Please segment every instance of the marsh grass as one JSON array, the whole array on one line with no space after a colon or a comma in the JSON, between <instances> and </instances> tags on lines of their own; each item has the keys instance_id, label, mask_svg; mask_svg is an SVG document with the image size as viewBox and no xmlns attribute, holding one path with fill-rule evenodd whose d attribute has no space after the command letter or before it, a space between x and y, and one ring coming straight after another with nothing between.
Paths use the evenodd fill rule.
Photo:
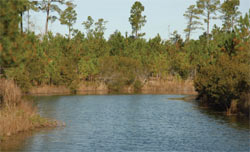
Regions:
<instances>
[{"instance_id":1,"label":"marsh grass","mask_svg":"<svg viewBox=\"0 0 250 152\"><path fill-rule=\"evenodd\" d=\"M0 79L0 97L1 102L0 107L0 141L3 140L4 135L5 136L10 136L17 133L43 127L55 127L60 125L64 123L60 123L46 118L41 117L37 112L37 110L30 101L25 100L23 99L21 91L12 80Z\"/></svg>"},{"instance_id":2,"label":"marsh grass","mask_svg":"<svg viewBox=\"0 0 250 152\"><path fill-rule=\"evenodd\" d=\"M151 92L161 93L174 94L190 94L194 95L197 94L197 93L194 88L193 81L191 80L183 80L175 78L175 77L170 76L165 79L161 79L153 78L149 79L148 82L146 82L142 88L142 92L144 93Z\"/></svg>"}]
</instances>

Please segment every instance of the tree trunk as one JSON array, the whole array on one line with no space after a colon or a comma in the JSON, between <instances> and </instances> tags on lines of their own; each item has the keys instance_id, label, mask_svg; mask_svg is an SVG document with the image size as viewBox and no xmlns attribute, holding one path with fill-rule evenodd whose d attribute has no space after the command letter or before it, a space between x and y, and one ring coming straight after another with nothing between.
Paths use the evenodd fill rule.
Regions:
<instances>
[{"instance_id":1,"label":"tree trunk","mask_svg":"<svg viewBox=\"0 0 250 152\"><path fill-rule=\"evenodd\" d=\"M210 12L208 10L207 23L207 39L209 39L209 32L210 18Z\"/></svg>"},{"instance_id":2,"label":"tree trunk","mask_svg":"<svg viewBox=\"0 0 250 152\"><path fill-rule=\"evenodd\" d=\"M69 29L68 39L70 40L71 36L71 33L70 26L68 27Z\"/></svg>"},{"instance_id":3,"label":"tree trunk","mask_svg":"<svg viewBox=\"0 0 250 152\"><path fill-rule=\"evenodd\" d=\"M21 19L21 34L23 34L23 12L20 13Z\"/></svg>"},{"instance_id":4,"label":"tree trunk","mask_svg":"<svg viewBox=\"0 0 250 152\"><path fill-rule=\"evenodd\" d=\"M189 27L187 40L189 41L191 33L192 23L192 14L190 17L189 23Z\"/></svg>"},{"instance_id":5,"label":"tree trunk","mask_svg":"<svg viewBox=\"0 0 250 152\"><path fill-rule=\"evenodd\" d=\"M49 19L50 7L50 1L48 2L47 11L46 21L45 30L45 35L47 35L48 31L48 23Z\"/></svg>"},{"instance_id":6,"label":"tree trunk","mask_svg":"<svg viewBox=\"0 0 250 152\"><path fill-rule=\"evenodd\" d=\"M29 30L30 26L29 28L30 24L30 19L29 8L28 11L28 25L27 30L29 34Z\"/></svg>"},{"instance_id":7,"label":"tree trunk","mask_svg":"<svg viewBox=\"0 0 250 152\"><path fill-rule=\"evenodd\" d=\"M231 26L231 31L233 31L234 27L234 17L232 17Z\"/></svg>"}]
</instances>

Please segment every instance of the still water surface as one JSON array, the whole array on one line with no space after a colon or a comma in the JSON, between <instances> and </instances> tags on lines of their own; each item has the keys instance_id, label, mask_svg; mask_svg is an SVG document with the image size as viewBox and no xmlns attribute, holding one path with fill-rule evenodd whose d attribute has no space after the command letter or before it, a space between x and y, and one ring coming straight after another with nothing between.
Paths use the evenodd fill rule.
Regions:
<instances>
[{"instance_id":1,"label":"still water surface","mask_svg":"<svg viewBox=\"0 0 250 152\"><path fill-rule=\"evenodd\" d=\"M217 114L206 109L201 109L194 103L170 99L173 98L185 97L181 95L89 95L79 96L64 96L36 97L36 103L41 114L43 116L60 120L66 123L66 127L47 130L41 130L23 135L16 136L7 146L3 146L0 150L5 151L41 152L48 151L54 152L58 151L62 152L67 151L71 152L82 151L86 152L105 151L111 152L134 151L199 151L250 151L249 120L241 120Z\"/></svg>"}]
</instances>

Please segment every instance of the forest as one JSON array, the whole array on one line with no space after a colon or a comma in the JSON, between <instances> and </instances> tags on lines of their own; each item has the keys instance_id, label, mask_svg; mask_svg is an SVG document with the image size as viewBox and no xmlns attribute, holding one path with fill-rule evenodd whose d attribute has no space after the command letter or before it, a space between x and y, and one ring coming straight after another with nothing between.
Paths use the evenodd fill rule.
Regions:
<instances>
[{"instance_id":1,"label":"forest","mask_svg":"<svg viewBox=\"0 0 250 152\"><path fill-rule=\"evenodd\" d=\"M105 83L111 91L117 91L126 86L132 86L136 91L140 91L145 81L152 77L156 77L160 79L165 79L170 76L183 80L192 80L200 102L219 110L232 113L239 112L249 115L250 94L250 12L243 14L239 11L240 0L226 0L222 2L219 0L199 0L194 4L188 7L184 15L187 24L185 29L186 37L182 38L180 34L176 31L172 33L170 39L164 40L158 35L148 40L144 38L145 33L141 32L142 27L147 23L147 18L144 12L144 7L142 3L138 1L133 4L130 11L130 16L128 20L131 24L132 32L124 35L118 30L105 39L104 35L106 28L107 21L101 18L96 21L89 15L82 25L86 31L81 31L73 27L77 19L77 14L75 10L76 5L72 1L58 0L0 0L0 75L1 79L13 80L21 89L23 93L28 93L31 87L46 86L65 86L75 93L81 82L87 83L101 81ZM30 30L29 15L30 12L41 12L46 13L46 26L44 35L38 34ZM48 27L54 20L59 20L62 26L68 26L68 34L53 33ZM191 39L191 34L197 29L204 29L205 31L197 40ZM211 21L216 19L223 21L222 27L215 25L211 28ZM24 17L28 16L28 27L24 27L23 21ZM51 15L51 12L56 12L56 16ZM67 8L62 10L60 6L64 6Z\"/></svg>"}]
</instances>

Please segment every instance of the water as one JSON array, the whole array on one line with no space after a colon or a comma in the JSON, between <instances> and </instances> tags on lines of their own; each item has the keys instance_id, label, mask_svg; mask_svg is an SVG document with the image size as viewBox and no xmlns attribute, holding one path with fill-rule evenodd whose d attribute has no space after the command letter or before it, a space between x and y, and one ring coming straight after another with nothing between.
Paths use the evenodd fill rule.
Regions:
<instances>
[{"instance_id":1,"label":"water","mask_svg":"<svg viewBox=\"0 0 250 152\"><path fill-rule=\"evenodd\" d=\"M37 106L42 116L43 116L63 121L67 124L65 128L47 129L22 134L15 137L6 145L2 147L2 151L19 151L30 152L49 151L53 152L60 151L60 152L67 151L73 152L82 151L86 152L105 151L111 152L134 151L198 151L230 151L234 152L250 150L249 121L224 116L198 107L195 103L170 99L184 96L180 95L88 95L86 96L65 96L37 97Z\"/></svg>"}]
</instances>

